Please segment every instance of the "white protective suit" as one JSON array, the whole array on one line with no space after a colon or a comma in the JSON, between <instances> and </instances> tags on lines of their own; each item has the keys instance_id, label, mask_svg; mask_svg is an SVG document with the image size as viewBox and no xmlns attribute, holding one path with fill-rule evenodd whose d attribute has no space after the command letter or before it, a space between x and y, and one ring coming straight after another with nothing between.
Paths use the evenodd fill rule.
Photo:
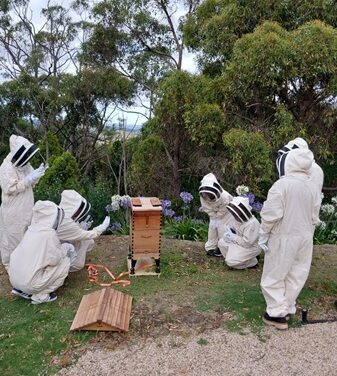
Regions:
<instances>
[{"instance_id":1,"label":"white protective suit","mask_svg":"<svg viewBox=\"0 0 337 376\"><path fill-rule=\"evenodd\" d=\"M33 208L32 222L19 245L11 254L8 274L11 283L13 287L22 291L27 294L32 294L31 299L33 303L42 303L48 301L50 292L53 292L62 285L69 272L70 260L67 254L67 245L62 245L57 237L56 230L63 218L63 211L56 205L49 201L38 201Z\"/></svg>"},{"instance_id":2,"label":"white protective suit","mask_svg":"<svg viewBox=\"0 0 337 376\"><path fill-rule=\"evenodd\" d=\"M313 228L319 222L318 187L311 183L311 170L314 159L312 152L308 149L295 149L287 153L284 163L286 174L278 180L274 184L269 190L267 199L264 203L261 215L260 237L269 238L265 251L264 267L261 282L261 288L267 304L267 314L272 317L284 317L288 314L294 314L296 310L296 300L307 279L310 270L313 246Z\"/></svg>"},{"instance_id":3,"label":"white protective suit","mask_svg":"<svg viewBox=\"0 0 337 376\"><path fill-rule=\"evenodd\" d=\"M10 255L21 241L25 232L31 221L32 211L34 205L33 186L38 182L39 176L34 179L29 179L34 171L28 162L39 149L26 139L20 136L12 135L10 138L10 152L4 160L0 167L0 184L2 192L2 201L0 209L0 248L2 264L8 269Z\"/></svg>"},{"instance_id":4,"label":"white protective suit","mask_svg":"<svg viewBox=\"0 0 337 376\"><path fill-rule=\"evenodd\" d=\"M258 220L253 215L249 203L249 199L245 197L236 197L226 206L234 219L230 229L228 228L219 243L219 247L225 259L226 264L230 267L237 269L243 269L255 266L258 262L257 257L261 251L258 245L259 229L260 225ZM228 236L226 236L226 232L229 232Z\"/></svg>"},{"instance_id":5,"label":"white protective suit","mask_svg":"<svg viewBox=\"0 0 337 376\"><path fill-rule=\"evenodd\" d=\"M308 150L309 148L307 142L303 138L297 137L286 144L283 148L278 151L278 157L276 163L280 176L285 175L284 164L284 157L281 155L287 154L291 150L299 148ZM323 186L324 178L324 174L322 168L314 161L310 170L310 175L312 182L316 185L319 192L321 193Z\"/></svg>"},{"instance_id":6,"label":"white protective suit","mask_svg":"<svg viewBox=\"0 0 337 376\"><path fill-rule=\"evenodd\" d=\"M94 246L94 239L100 235L106 229L100 225L89 231L82 229L79 222L82 219L87 215L90 209L90 204L78 193L74 190L63 190L61 197L61 201L59 205L64 211L65 216L57 232L59 239L63 242L67 242L73 245L77 254L76 259L71 263L70 272L80 271L85 265L86 257L86 253L90 251Z\"/></svg>"},{"instance_id":7,"label":"white protective suit","mask_svg":"<svg viewBox=\"0 0 337 376\"><path fill-rule=\"evenodd\" d=\"M213 197L213 201L205 200L201 195L200 198L202 211L208 214L210 219L208 233L208 239L205 245L205 251L214 250L218 248L218 242L222 237L224 232L225 226L230 224L232 220L231 216L226 206L232 200L232 196L222 188L214 174L210 173L203 177L199 190L199 194L206 193Z\"/></svg>"}]
</instances>

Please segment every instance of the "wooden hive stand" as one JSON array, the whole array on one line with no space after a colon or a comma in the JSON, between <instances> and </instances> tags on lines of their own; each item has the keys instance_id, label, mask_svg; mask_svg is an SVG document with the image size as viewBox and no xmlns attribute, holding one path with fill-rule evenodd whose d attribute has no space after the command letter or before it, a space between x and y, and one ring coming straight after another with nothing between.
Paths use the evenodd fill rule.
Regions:
<instances>
[{"instance_id":1,"label":"wooden hive stand","mask_svg":"<svg viewBox=\"0 0 337 376\"><path fill-rule=\"evenodd\" d=\"M132 203L131 210L131 221L130 242L128 258L131 262L130 275L134 275L136 267L137 260L148 258L154 259L156 264L155 273L157 276L160 272L160 261L161 239L160 230L161 232L162 218L162 208L160 200L155 197L139 197L130 199Z\"/></svg>"},{"instance_id":2,"label":"wooden hive stand","mask_svg":"<svg viewBox=\"0 0 337 376\"><path fill-rule=\"evenodd\" d=\"M80 304L70 329L71 331L76 330L114 331L128 331L129 327L131 311L132 300L131 296L108 287L103 289L83 296Z\"/></svg>"}]
</instances>

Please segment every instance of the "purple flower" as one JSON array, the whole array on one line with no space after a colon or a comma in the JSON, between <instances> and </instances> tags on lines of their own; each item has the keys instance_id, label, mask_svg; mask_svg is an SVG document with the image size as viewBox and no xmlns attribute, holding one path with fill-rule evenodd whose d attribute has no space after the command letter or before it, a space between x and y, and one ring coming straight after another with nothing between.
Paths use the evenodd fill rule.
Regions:
<instances>
[{"instance_id":1,"label":"purple flower","mask_svg":"<svg viewBox=\"0 0 337 376\"><path fill-rule=\"evenodd\" d=\"M258 213L261 212L263 205L261 202L256 201L251 204L253 210Z\"/></svg>"},{"instance_id":2,"label":"purple flower","mask_svg":"<svg viewBox=\"0 0 337 376\"><path fill-rule=\"evenodd\" d=\"M113 211L112 204L111 206L110 204L106 206L105 209L107 213L111 213Z\"/></svg>"},{"instance_id":3,"label":"purple flower","mask_svg":"<svg viewBox=\"0 0 337 376\"><path fill-rule=\"evenodd\" d=\"M162 207L163 209L170 208L172 203L171 202L170 200L166 199L165 199L161 201Z\"/></svg>"},{"instance_id":4,"label":"purple flower","mask_svg":"<svg viewBox=\"0 0 337 376\"><path fill-rule=\"evenodd\" d=\"M249 204L252 205L255 201L255 195L251 192L249 192L246 196L249 200Z\"/></svg>"},{"instance_id":5,"label":"purple flower","mask_svg":"<svg viewBox=\"0 0 337 376\"><path fill-rule=\"evenodd\" d=\"M120 198L120 206L125 209L129 208L130 206L131 208L131 200L129 196L127 195L125 195Z\"/></svg>"},{"instance_id":6,"label":"purple flower","mask_svg":"<svg viewBox=\"0 0 337 376\"><path fill-rule=\"evenodd\" d=\"M112 232L120 230L122 227L122 225L118 222L114 222L116 223L112 223L109 228L110 231Z\"/></svg>"},{"instance_id":7,"label":"purple flower","mask_svg":"<svg viewBox=\"0 0 337 376\"><path fill-rule=\"evenodd\" d=\"M165 217L171 218L175 215L175 211L170 208L164 208L163 213Z\"/></svg>"},{"instance_id":8,"label":"purple flower","mask_svg":"<svg viewBox=\"0 0 337 376\"><path fill-rule=\"evenodd\" d=\"M190 203L193 199L193 195L188 192L182 192L181 191L180 196L182 200L185 204Z\"/></svg>"},{"instance_id":9,"label":"purple flower","mask_svg":"<svg viewBox=\"0 0 337 376\"><path fill-rule=\"evenodd\" d=\"M183 218L182 216L174 216L173 219L175 221L178 223L182 222Z\"/></svg>"}]
</instances>

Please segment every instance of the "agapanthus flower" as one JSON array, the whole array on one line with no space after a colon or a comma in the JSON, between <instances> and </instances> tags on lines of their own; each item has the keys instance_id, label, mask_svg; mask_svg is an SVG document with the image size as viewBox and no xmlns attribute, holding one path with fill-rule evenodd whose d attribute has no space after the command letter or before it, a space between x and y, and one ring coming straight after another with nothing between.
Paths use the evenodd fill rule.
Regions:
<instances>
[{"instance_id":1,"label":"agapanthus flower","mask_svg":"<svg viewBox=\"0 0 337 376\"><path fill-rule=\"evenodd\" d=\"M178 223L182 222L183 218L182 216L175 216L174 215L173 220Z\"/></svg>"},{"instance_id":2,"label":"agapanthus flower","mask_svg":"<svg viewBox=\"0 0 337 376\"><path fill-rule=\"evenodd\" d=\"M335 209L333 205L329 204L326 204L321 206L321 211L322 213L330 215L334 213L335 211Z\"/></svg>"},{"instance_id":3,"label":"agapanthus flower","mask_svg":"<svg viewBox=\"0 0 337 376\"><path fill-rule=\"evenodd\" d=\"M162 207L163 209L170 208L172 203L171 202L170 200L166 199L162 200L161 201Z\"/></svg>"},{"instance_id":4,"label":"agapanthus flower","mask_svg":"<svg viewBox=\"0 0 337 376\"><path fill-rule=\"evenodd\" d=\"M263 208L263 204L260 202L256 201L252 203L251 206L254 211L258 213L261 212L262 208Z\"/></svg>"},{"instance_id":5,"label":"agapanthus flower","mask_svg":"<svg viewBox=\"0 0 337 376\"><path fill-rule=\"evenodd\" d=\"M193 199L193 195L188 192L182 192L181 191L180 196L182 200L185 204L190 203Z\"/></svg>"},{"instance_id":6,"label":"agapanthus flower","mask_svg":"<svg viewBox=\"0 0 337 376\"><path fill-rule=\"evenodd\" d=\"M331 234L335 236L337 235L337 230L333 229L332 231L331 229Z\"/></svg>"},{"instance_id":7,"label":"agapanthus flower","mask_svg":"<svg viewBox=\"0 0 337 376\"><path fill-rule=\"evenodd\" d=\"M122 209L126 209L130 207L131 207L131 200L130 196L126 195L120 197L120 202L119 200L120 207L124 208Z\"/></svg>"},{"instance_id":8,"label":"agapanthus flower","mask_svg":"<svg viewBox=\"0 0 337 376\"><path fill-rule=\"evenodd\" d=\"M318 227L319 227L320 230L325 230L327 226L325 222L323 221L321 221Z\"/></svg>"},{"instance_id":9,"label":"agapanthus flower","mask_svg":"<svg viewBox=\"0 0 337 376\"><path fill-rule=\"evenodd\" d=\"M119 195L115 195L111 197L111 211L118 211L120 208L120 202L121 196Z\"/></svg>"},{"instance_id":10,"label":"agapanthus flower","mask_svg":"<svg viewBox=\"0 0 337 376\"><path fill-rule=\"evenodd\" d=\"M337 205L337 196L333 197L332 196L331 202L336 205Z\"/></svg>"},{"instance_id":11,"label":"agapanthus flower","mask_svg":"<svg viewBox=\"0 0 337 376\"><path fill-rule=\"evenodd\" d=\"M109 230L113 232L113 231L117 231L121 229L122 227L122 225L118 222L114 222L116 223L112 223L109 227Z\"/></svg>"},{"instance_id":12,"label":"agapanthus flower","mask_svg":"<svg viewBox=\"0 0 337 376\"><path fill-rule=\"evenodd\" d=\"M165 208L163 211L163 215L166 217L171 218L175 216L175 211L170 208Z\"/></svg>"},{"instance_id":13,"label":"agapanthus flower","mask_svg":"<svg viewBox=\"0 0 337 376\"><path fill-rule=\"evenodd\" d=\"M236 192L238 196L245 195L247 195L249 191L249 187L244 185L240 185L236 188Z\"/></svg>"},{"instance_id":14,"label":"agapanthus flower","mask_svg":"<svg viewBox=\"0 0 337 376\"><path fill-rule=\"evenodd\" d=\"M255 196L252 192L248 192L245 196L249 199L249 203L252 207L252 205L255 201Z\"/></svg>"},{"instance_id":15,"label":"agapanthus flower","mask_svg":"<svg viewBox=\"0 0 337 376\"><path fill-rule=\"evenodd\" d=\"M113 210L112 205L108 204L109 205L106 205L105 209L107 213L111 213Z\"/></svg>"}]
</instances>

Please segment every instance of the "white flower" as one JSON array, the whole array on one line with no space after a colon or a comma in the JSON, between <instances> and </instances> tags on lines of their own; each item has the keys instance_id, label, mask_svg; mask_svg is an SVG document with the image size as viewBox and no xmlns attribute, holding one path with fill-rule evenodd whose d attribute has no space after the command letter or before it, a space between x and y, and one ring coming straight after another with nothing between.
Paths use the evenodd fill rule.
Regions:
<instances>
[{"instance_id":1,"label":"white flower","mask_svg":"<svg viewBox=\"0 0 337 376\"><path fill-rule=\"evenodd\" d=\"M246 195L249 191L249 187L244 185L240 185L236 188L236 192L238 196L242 195Z\"/></svg>"},{"instance_id":2,"label":"white flower","mask_svg":"<svg viewBox=\"0 0 337 376\"><path fill-rule=\"evenodd\" d=\"M326 228L326 223L323 221L321 221L318 227L319 227L320 230L325 230Z\"/></svg>"},{"instance_id":3,"label":"white flower","mask_svg":"<svg viewBox=\"0 0 337 376\"><path fill-rule=\"evenodd\" d=\"M332 196L331 202L336 205L337 203L337 196L333 197Z\"/></svg>"},{"instance_id":4,"label":"white flower","mask_svg":"<svg viewBox=\"0 0 337 376\"><path fill-rule=\"evenodd\" d=\"M121 196L119 195L115 195L111 197L111 210L114 211L118 211L120 208L120 202Z\"/></svg>"},{"instance_id":5,"label":"white flower","mask_svg":"<svg viewBox=\"0 0 337 376\"><path fill-rule=\"evenodd\" d=\"M333 229L332 231L331 229L331 234L333 235L337 235L337 230Z\"/></svg>"},{"instance_id":6,"label":"white flower","mask_svg":"<svg viewBox=\"0 0 337 376\"><path fill-rule=\"evenodd\" d=\"M334 213L335 211L335 209L333 205L329 204L326 204L321 206L321 211L322 213L330 215Z\"/></svg>"}]
</instances>

